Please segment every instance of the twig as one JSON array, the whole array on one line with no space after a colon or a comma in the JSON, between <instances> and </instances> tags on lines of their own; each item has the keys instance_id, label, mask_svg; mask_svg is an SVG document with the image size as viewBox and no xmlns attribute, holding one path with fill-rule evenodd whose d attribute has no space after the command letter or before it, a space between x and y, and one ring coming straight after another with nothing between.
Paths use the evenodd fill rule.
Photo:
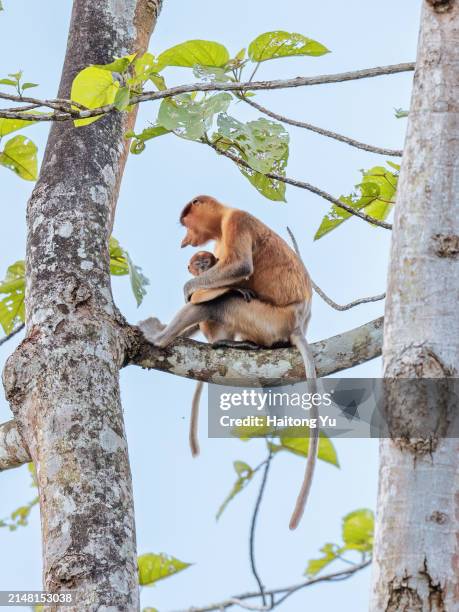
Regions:
<instances>
[{"instance_id":1,"label":"twig","mask_svg":"<svg viewBox=\"0 0 459 612\"><path fill-rule=\"evenodd\" d=\"M287 598L305 588L321 582L333 582L349 578L354 574L372 564L370 559L357 565L332 573L312 578L295 585L291 586L265 590L265 595L273 596L278 595L283 596L275 602L273 607L277 607ZM260 597L260 592L247 592L225 600L202 607L192 607L174 612L211 612L225 610L235 605L241 605L237 602Z\"/></svg>"},{"instance_id":2,"label":"twig","mask_svg":"<svg viewBox=\"0 0 459 612\"><path fill-rule=\"evenodd\" d=\"M392 229L392 225L383 221L381 221L354 208L342 202L328 193L320 189L309 183L290 178L274 173L267 173L263 176L307 190L325 199L340 208L350 213L351 215L356 216L376 226L386 229ZM230 159L237 164L243 166L251 171L256 172L245 160L227 151L218 148L218 146L208 140L199 141L211 147L218 153Z\"/></svg>"},{"instance_id":3,"label":"twig","mask_svg":"<svg viewBox=\"0 0 459 612\"><path fill-rule=\"evenodd\" d=\"M263 584L256 568L255 555L255 536L257 520L266 485L272 457L272 449L270 449L268 457L266 461L260 486L253 513L250 530L249 547L251 569L259 588L260 594L264 608L266 610L266 598Z\"/></svg>"},{"instance_id":4,"label":"twig","mask_svg":"<svg viewBox=\"0 0 459 612\"><path fill-rule=\"evenodd\" d=\"M17 327L9 334L3 338L0 339L0 346L7 342L9 340L22 330L25 326L24 322Z\"/></svg>"},{"instance_id":5,"label":"twig","mask_svg":"<svg viewBox=\"0 0 459 612\"><path fill-rule=\"evenodd\" d=\"M214 91L234 91L238 92L264 90L282 89L342 82L411 71L415 70L415 63L411 62L334 74L311 77L298 77L291 79L286 79L250 82L212 83L199 83L186 84L160 91L145 92L130 99L130 105L167 98L184 93ZM63 120L93 117L116 111L114 103L93 109L76 111L71 109L71 105L76 106L71 100L39 100L39 99L0 93L0 99L6 99L22 103L40 104L63 112L58 114L44 116L30 115L34 121L59 121ZM0 110L0 117L13 118L22 118L13 116Z\"/></svg>"},{"instance_id":6,"label":"twig","mask_svg":"<svg viewBox=\"0 0 459 612\"><path fill-rule=\"evenodd\" d=\"M378 147L364 143L338 133L315 126L309 123L298 121L279 114L270 110L254 101L242 95L240 99L259 111L276 120L287 124L306 129L319 134L323 136L328 137L365 151L384 155L401 157L404 152L400 150Z\"/></svg>"},{"instance_id":7,"label":"twig","mask_svg":"<svg viewBox=\"0 0 459 612\"><path fill-rule=\"evenodd\" d=\"M325 294L315 282L311 278L311 284L318 295L329 305L333 308L339 311L343 311L348 310L358 305L365 303L374 302L382 300L386 297L385 293L373 296L357 299L350 303L344 305L340 305L335 302ZM299 258L302 259L298 244L292 230L287 226L287 231L292 241L295 250Z\"/></svg>"}]
</instances>

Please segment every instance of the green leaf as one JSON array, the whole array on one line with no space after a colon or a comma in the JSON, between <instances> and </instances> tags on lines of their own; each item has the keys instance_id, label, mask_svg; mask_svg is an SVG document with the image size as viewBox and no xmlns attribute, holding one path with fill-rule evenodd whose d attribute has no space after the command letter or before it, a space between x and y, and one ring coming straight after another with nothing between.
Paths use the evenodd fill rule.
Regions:
<instances>
[{"instance_id":1,"label":"green leaf","mask_svg":"<svg viewBox=\"0 0 459 612\"><path fill-rule=\"evenodd\" d=\"M251 480L254 474L254 472L250 466L246 463L241 461L235 461L233 464L236 473L238 477L230 492L223 502L219 509L217 513L216 518L218 520L230 502L236 495L242 491Z\"/></svg>"},{"instance_id":2,"label":"green leaf","mask_svg":"<svg viewBox=\"0 0 459 612\"><path fill-rule=\"evenodd\" d=\"M25 322L25 316L24 299L25 291L25 262L21 260L16 262L8 267L4 282L0 282L0 294L7 294L0 302L0 324L6 334L11 333L18 322Z\"/></svg>"},{"instance_id":3,"label":"green leaf","mask_svg":"<svg viewBox=\"0 0 459 612\"><path fill-rule=\"evenodd\" d=\"M328 565L336 559L340 551L339 547L335 544L327 543L319 550L324 554L320 558L310 560L305 571L305 576L312 577L316 575Z\"/></svg>"},{"instance_id":4,"label":"green leaf","mask_svg":"<svg viewBox=\"0 0 459 612\"><path fill-rule=\"evenodd\" d=\"M92 109L114 103L119 86L119 83L113 78L112 74L109 70L93 66L90 66L79 72L72 83L71 96L72 100L90 109ZM74 121L76 127L88 125L101 118L101 116L91 117L84 119L78 119Z\"/></svg>"},{"instance_id":5,"label":"green leaf","mask_svg":"<svg viewBox=\"0 0 459 612\"><path fill-rule=\"evenodd\" d=\"M149 283L149 281L143 274L140 267L134 265L128 253L120 246L118 241L112 236L109 242L110 266L110 271L112 275L118 276L129 275L132 290L138 306L140 305L146 293L146 287Z\"/></svg>"},{"instance_id":6,"label":"green leaf","mask_svg":"<svg viewBox=\"0 0 459 612\"><path fill-rule=\"evenodd\" d=\"M210 66L195 65L193 68L193 74L197 79L201 79L208 82L227 82L233 80L231 75L227 74L224 67L214 67Z\"/></svg>"},{"instance_id":7,"label":"green leaf","mask_svg":"<svg viewBox=\"0 0 459 612\"><path fill-rule=\"evenodd\" d=\"M159 125L156 125L145 129L139 134L136 134L132 131L127 132L125 135L126 138L134 138L130 148L131 153L136 154L140 154L145 148L145 141L170 133L170 131Z\"/></svg>"},{"instance_id":8,"label":"green leaf","mask_svg":"<svg viewBox=\"0 0 459 612\"><path fill-rule=\"evenodd\" d=\"M356 186L358 191L348 196L341 196L339 200L357 210L365 209L365 213L379 220L385 220L390 213L395 203L395 197L398 180L398 166L392 162L386 162L397 171L393 172L383 167L376 166L367 171L362 171L363 177L362 182ZM331 209L323 219L320 226L315 235L314 239L317 240L336 228L353 215L347 211L333 205Z\"/></svg>"},{"instance_id":9,"label":"green leaf","mask_svg":"<svg viewBox=\"0 0 459 612\"><path fill-rule=\"evenodd\" d=\"M5 146L3 152L0 152L0 164L15 172L17 175L26 180L36 180L38 171L37 148L35 144L24 136L20 135L9 140Z\"/></svg>"},{"instance_id":10,"label":"green leaf","mask_svg":"<svg viewBox=\"0 0 459 612\"><path fill-rule=\"evenodd\" d=\"M231 153L241 158L249 164L251 170L239 165L240 172L265 196L274 201L285 201L285 184L281 181L262 176L268 173L274 173L281 176L285 176L289 153L289 134L281 124L262 118L245 124L227 115L218 116L218 133L213 135L213 141L217 148Z\"/></svg>"},{"instance_id":11,"label":"green leaf","mask_svg":"<svg viewBox=\"0 0 459 612\"><path fill-rule=\"evenodd\" d=\"M19 71L16 73L9 73L8 76L13 77L11 78L15 79L16 83L19 82L22 77L23 73L23 71Z\"/></svg>"},{"instance_id":12,"label":"green leaf","mask_svg":"<svg viewBox=\"0 0 459 612\"><path fill-rule=\"evenodd\" d=\"M272 31L260 35L250 43L248 50L248 56L254 62L261 62L272 59L291 56L305 55L310 56L320 56L330 52L328 49L320 43L297 33L292 33L284 31Z\"/></svg>"},{"instance_id":13,"label":"green leaf","mask_svg":"<svg viewBox=\"0 0 459 612\"><path fill-rule=\"evenodd\" d=\"M192 564L183 562L171 556L162 553L160 554L147 553L138 557L138 565L139 585L144 586L151 585L158 581L173 575L189 567Z\"/></svg>"},{"instance_id":14,"label":"green leaf","mask_svg":"<svg viewBox=\"0 0 459 612\"><path fill-rule=\"evenodd\" d=\"M129 87L122 87L117 90L114 102L115 107L120 111L125 110L129 106L130 96L130 92Z\"/></svg>"},{"instance_id":15,"label":"green leaf","mask_svg":"<svg viewBox=\"0 0 459 612\"><path fill-rule=\"evenodd\" d=\"M190 94L183 94L170 99L164 99L161 104L158 115L158 123L166 129L177 133L182 136L192 140L199 140L212 126L215 114L226 111L232 99L230 94L224 92L206 97L199 101L195 101Z\"/></svg>"},{"instance_id":16,"label":"green leaf","mask_svg":"<svg viewBox=\"0 0 459 612\"><path fill-rule=\"evenodd\" d=\"M285 450L302 457L308 457L310 437L309 439L310 431L308 427L304 428L304 437L298 437L299 427L292 428L286 428L279 433L280 446L273 445L275 451ZM319 437L318 458L323 461L331 464L340 468L336 451L331 440L320 430Z\"/></svg>"},{"instance_id":17,"label":"green leaf","mask_svg":"<svg viewBox=\"0 0 459 612\"><path fill-rule=\"evenodd\" d=\"M397 119L404 118L408 117L410 111L399 108L398 109L394 109L395 116Z\"/></svg>"},{"instance_id":18,"label":"green leaf","mask_svg":"<svg viewBox=\"0 0 459 612\"><path fill-rule=\"evenodd\" d=\"M17 83L17 81L5 78L1 79L0 80L0 85L6 85L16 87Z\"/></svg>"},{"instance_id":19,"label":"green leaf","mask_svg":"<svg viewBox=\"0 0 459 612\"><path fill-rule=\"evenodd\" d=\"M360 509L346 515L343 520L342 531L342 536L347 550L356 550L362 552L371 552L373 547L374 527L374 515L372 511L368 509Z\"/></svg>"},{"instance_id":20,"label":"green leaf","mask_svg":"<svg viewBox=\"0 0 459 612\"><path fill-rule=\"evenodd\" d=\"M1 138L12 132L17 131L26 127L36 122L32 121L19 119L14 119L0 118L0 138Z\"/></svg>"},{"instance_id":21,"label":"green leaf","mask_svg":"<svg viewBox=\"0 0 459 612\"><path fill-rule=\"evenodd\" d=\"M136 57L136 53L134 53L114 60L113 62L106 64L98 65L100 64L94 64L93 67L103 70L107 71L121 74L125 72L131 64Z\"/></svg>"},{"instance_id":22,"label":"green leaf","mask_svg":"<svg viewBox=\"0 0 459 612\"><path fill-rule=\"evenodd\" d=\"M161 53L157 59L157 72L168 66L188 67L192 67L198 64L206 66L215 66L220 67L225 65L229 60L229 54L225 46L217 42L202 40L190 40L177 45Z\"/></svg>"},{"instance_id":23,"label":"green leaf","mask_svg":"<svg viewBox=\"0 0 459 612\"><path fill-rule=\"evenodd\" d=\"M126 257L128 262L131 287L138 306L140 305L143 299L146 294L146 286L149 285L149 280L143 274L140 267L134 265L128 253L126 253Z\"/></svg>"},{"instance_id":24,"label":"green leaf","mask_svg":"<svg viewBox=\"0 0 459 612\"><path fill-rule=\"evenodd\" d=\"M36 87L39 85L34 83L29 82L25 82L27 83L22 84L21 89L24 90Z\"/></svg>"}]
</instances>

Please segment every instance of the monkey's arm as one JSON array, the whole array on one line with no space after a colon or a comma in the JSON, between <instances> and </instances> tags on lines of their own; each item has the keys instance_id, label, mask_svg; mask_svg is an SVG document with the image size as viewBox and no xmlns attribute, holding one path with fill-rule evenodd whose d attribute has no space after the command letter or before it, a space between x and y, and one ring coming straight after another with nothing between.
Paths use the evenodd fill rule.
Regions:
<instances>
[{"instance_id":1,"label":"monkey's arm","mask_svg":"<svg viewBox=\"0 0 459 612\"><path fill-rule=\"evenodd\" d=\"M192 294L199 289L213 289L234 286L249 278L253 272L252 243L251 235L243 226L240 218L236 214L222 227L221 254L217 263L209 269L186 283L184 289L185 301L189 301Z\"/></svg>"}]
</instances>

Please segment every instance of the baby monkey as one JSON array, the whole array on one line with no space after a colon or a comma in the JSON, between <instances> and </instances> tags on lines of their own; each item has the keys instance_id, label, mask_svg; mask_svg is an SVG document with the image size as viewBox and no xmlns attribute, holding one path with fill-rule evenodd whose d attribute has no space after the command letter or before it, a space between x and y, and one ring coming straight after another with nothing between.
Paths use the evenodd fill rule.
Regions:
<instances>
[{"instance_id":1,"label":"baby monkey","mask_svg":"<svg viewBox=\"0 0 459 612\"><path fill-rule=\"evenodd\" d=\"M192 256L188 265L188 271L194 276L198 276L215 265L218 261L214 254L208 251L199 251ZM229 292L235 292L240 294L246 302L249 302L256 297L256 294L250 289L243 287L222 287L224 288L215 289L212 293L213 298L214 298ZM200 291L198 290L193 295L191 299L191 303L200 303ZM209 290L206 290L206 301L209 301Z\"/></svg>"},{"instance_id":2,"label":"baby monkey","mask_svg":"<svg viewBox=\"0 0 459 612\"><path fill-rule=\"evenodd\" d=\"M189 440L192 456L196 457L200 451L198 439L198 430L199 408L203 385L203 381L198 381L196 387L193 397L189 435ZM188 265L188 271L194 276L198 276L215 265L218 261L214 254L208 251L199 251L192 256ZM231 341L226 330L221 335L221 329L214 325L210 323L204 322L200 324L200 331L206 336L207 340L216 346L221 341L228 345ZM210 291L214 294L213 299L229 292L240 294L246 302L249 302L257 296L252 290L242 287L226 287ZM238 347L243 345L249 348L256 348L256 344L245 342L237 342ZM200 303L199 289L192 297L191 303ZM206 302L209 298L209 290L206 290Z\"/></svg>"}]
</instances>

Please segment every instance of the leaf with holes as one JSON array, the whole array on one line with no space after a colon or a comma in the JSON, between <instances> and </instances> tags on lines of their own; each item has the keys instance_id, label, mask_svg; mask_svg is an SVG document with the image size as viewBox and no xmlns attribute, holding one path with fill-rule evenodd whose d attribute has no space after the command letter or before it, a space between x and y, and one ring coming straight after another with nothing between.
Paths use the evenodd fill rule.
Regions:
<instances>
[{"instance_id":1,"label":"leaf with holes","mask_svg":"<svg viewBox=\"0 0 459 612\"><path fill-rule=\"evenodd\" d=\"M248 50L249 58L254 62L261 62L273 59L292 56L320 56L330 52L324 45L299 33L292 33L284 31L271 31L260 35L250 43Z\"/></svg>"},{"instance_id":2,"label":"leaf with holes","mask_svg":"<svg viewBox=\"0 0 459 612\"><path fill-rule=\"evenodd\" d=\"M158 115L157 122L164 128L192 140L198 140L203 137L206 132L211 129L214 118L216 114L226 111L232 99L230 94L222 92L221 93L206 97L199 101L194 100L192 95L188 94L183 94L170 99L164 99L161 104Z\"/></svg>"},{"instance_id":3,"label":"leaf with holes","mask_svg":"<svg viewBox=\"0 0 459 612\"><path fill-rule=\"evenodd\" d=\"M16 323L25 321L24 295L25 291L25 262L21 260L16 262L8 267L4 281L0 283L0 294L5 294L5 296L0 302L0 322L5 334L11 333L15 327Z\"/></svg>"},{"instance_id":4,"label":"leaf with holes","mask_svg":"<svg viewBox=\"0 0 459 612\"><path fill-rule=\"evenodd\" d=\"M191 67L197 65L223 67L229 60L229 54L225 46L217 42L205 40L190 40L170 48L159 55L157 59L156 66L157 71L163 70L166 66Z\"/></svg>"},{"instance_id":5,"label":"leaf with holes","mask_svg":"<svg viewBox=\"0 0 459 612\"><path fill-rule=\"evenodd\" d=\"M356 187L357 191L348 196L341 196L339 200L356 210L363 210L367 214L381 221L385 220L390 213L394 205L400 167L392 162L387 162L395 171L389 170L381 166L376 166L366 171L362 171L363 179ZM323 219L320 226L313 239L317 240L333 230L354 215L349 212L334 205Z\"/></svg>"},{"instance_id":6,"label":"leaf with holes","mask_svg":"<svg viewBox=\"0 0 459 612\"><path fill-rule=\"evenodd\" d=\"M162 553L160 554L148 553L138 557L138 566L139 584L142 586L149 586L163 579L173 575L189 567L192 564L183 562L171 556Z\"/></svg>"},{"instance_id":7,"label":"leaf with holes","mask_svg":"<svg viewBox=\"0 0 459 612\"><path fill-rule=\"evenodd\" d=\"M37 148L33 142L24 136L20 135L14 137L7 142L2 152L0 152L0 164L10 169L23 179L32 181L36 180L38 171Z\"/></svg>"},{"instance_id":8,"label":"leaf with holes","mask_svg":"<svg viewBox=\"0 0 459 612\"><path fill-rule=\"evenodd\" d=\"M230 492L221 505L217 513L216 518L218 520L226 508L229 503L233 500L235 496L243 490L251 480L255 472L253 470L247 463L240 461L235 461L233 464L235 471L238 477Z\"/></svg>"},{"instance_id":9,"label":"leaf with holes","mask_svg":"<svg viewBox=\"0 0 459 612\"><path fill-rule=\"evenodd\" d=\"M240 164L239 168L242 174L266 197L272 200L279 201L285 201L285 184L281 181L272 179L263 175L270 173L285 176L289 153L289 134L281 124L262 118L245 124L228 115L220 114L217 121L218 131L212 138L214 145L219 149L230 152L248 163L249 169Z\"/></svg>"}]
</instances>

